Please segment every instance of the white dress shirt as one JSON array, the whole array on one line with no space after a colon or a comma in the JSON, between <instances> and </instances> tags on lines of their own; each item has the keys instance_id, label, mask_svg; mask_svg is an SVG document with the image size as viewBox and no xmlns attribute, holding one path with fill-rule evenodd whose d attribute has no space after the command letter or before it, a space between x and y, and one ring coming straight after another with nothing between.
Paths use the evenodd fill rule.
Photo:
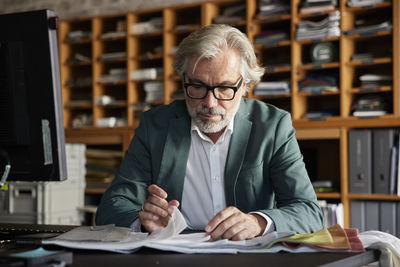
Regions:
<instances>
[{"instance_id":1,"label":"white dress shirt","mask_svg":"<svg viewBox=\"0 0 400 267\"><path fill-rule=\"evenodd\" d=\"M234 120L233 119L214 145L210 138L200 131L198 127L192 121L191 126L191 144L187 164L181 203L181 211L190 229L204 231L205 227L208 223L215 215L226 207L226 203L224 185L224 175L225 165L228 153L229 145L233 129ZM264 234L274 231L275 226L270 217L260 212L252 212L262 216L267 221L267 225ZM131 226L133 231L140 231L140 221L138 218Z\"/></svg>"}]
</instances>

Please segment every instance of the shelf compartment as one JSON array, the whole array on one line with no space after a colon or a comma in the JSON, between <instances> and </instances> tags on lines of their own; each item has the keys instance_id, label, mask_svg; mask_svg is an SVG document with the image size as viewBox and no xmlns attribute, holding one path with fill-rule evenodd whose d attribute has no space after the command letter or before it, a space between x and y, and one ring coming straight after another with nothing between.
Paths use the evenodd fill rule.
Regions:
<instances>
[{"instance_id":1,"label":"shelf compartment","mask_svg":"<svg viewBox=\"0 0 400 267\"><path fill-rule=\"evenodd\" d=\"M340 189L340 140L336 137L337 135L336 131L332 130L334 133L333 139L302 140L298 140L299 145L307 171L309 175L311 181L319 181L326 180L331 181L333 185L333 189L335 193L322 193L327 196L331 196L340 197L339 191Z\"/></svg>"}]
</instances>

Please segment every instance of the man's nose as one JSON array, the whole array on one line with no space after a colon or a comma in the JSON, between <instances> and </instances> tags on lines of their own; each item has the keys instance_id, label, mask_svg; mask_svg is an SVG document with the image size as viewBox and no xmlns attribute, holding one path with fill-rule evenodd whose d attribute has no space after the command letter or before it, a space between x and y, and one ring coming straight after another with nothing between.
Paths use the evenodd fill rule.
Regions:
<instances>
[{"instance_id":1,"label":"man's nose","mask_svg":"<svg viewBox=\"0 0 400 267\"><path fill-rule=\"evenodd\" d=\"M206 96L203 100L204 104L208 107L212 107L217 106L218 101L214 96L213 92L211 90L209 91L208 91Z\"/></svg>"}]
</instances>

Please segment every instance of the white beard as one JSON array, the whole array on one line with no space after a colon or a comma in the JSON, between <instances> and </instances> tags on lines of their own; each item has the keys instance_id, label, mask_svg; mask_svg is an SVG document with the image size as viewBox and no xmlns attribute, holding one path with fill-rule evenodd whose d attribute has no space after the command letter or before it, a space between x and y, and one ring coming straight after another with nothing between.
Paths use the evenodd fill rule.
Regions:
<instances>
[{"instance_id":1,"label":"white beard","mask_svg":"<svg viewBox=\"0 0 400 267\"><path fill-rule=\"evenodd\" d=\"M194 109L186 102L187 109L189 114L193 121L199 128L201 132L208 133L216 133L222 130L229 125L230 121L232 120L240 106L240 100L237 105L229 112L221 107L212 108L202 107L201 106ZM197 116L200 114L205 114L220 115L222 120L215 122L212 120L202 120Z\"/></svg>"}]
</instances>

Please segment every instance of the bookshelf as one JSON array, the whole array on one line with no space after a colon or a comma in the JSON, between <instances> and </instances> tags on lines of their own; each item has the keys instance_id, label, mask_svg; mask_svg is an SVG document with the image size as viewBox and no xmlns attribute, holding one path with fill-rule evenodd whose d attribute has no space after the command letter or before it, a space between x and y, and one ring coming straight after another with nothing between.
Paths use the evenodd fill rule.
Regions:
<instances>
[{"instance_id":1,"label":"bookshelf","mask_svg":"<svg viewBox=\"0 0 400 267\"><path fill-rule=\"evenodd\" d=\"M301 146L316 151L320 161L317 176L322 176L324 165L329 171L329 162L338 168L331 177L338 184L337 191L330 193L317 193L318 198L343 203L344 209L345 226L350 227L350 203L354 200L368 200L399 201L399 196L349 193L348 184L348 132L355 128L379 128L400 127L400 2L394 1L362 7L349 7L346 0L340 0L338 6L332 10L306 14L300 14L301 0L290 0L290 11L280 15L259 16L259 0L217 0L172 6L152 10L135 11L109 16L99 16L60 21L59 34L64 113L67 141L106 144L109 136L118 136L124 150L129 143L126 136L131 137L140 119L140 113L149 107L168 103L183 97L180 78L173 71L174 49L185 36L202 26L211 24L231 6L245 5L244 17L231 23L248 35L262 64L267 68L262 81L275 81L288 80L291 90L282 94L265 96L254 94L254 88L250 89L248 96L273 104L291 113L297 137ZM296 32L299 24L305 21L320 21L340 11L339 35L320 38L296 38ZM380 116L364 118L352 116L352 105L356 99L369 95L382 97L387 103L387 114ZM310 74L333 74L337 77L338 91L305 91L298 85ZM353 30L358 20L372 17L392 20L392 29L366 34L346 32ZM318 43L331 44L337 48L337 58L328 62L314 62L310 53L312 47ZM392 75L390 83L366 90L360 82L360 76L370 73ZM150 81L162 82L164 90L162 100L145 103L146 95L144 84ZM114 83L98 83L99 77L114 68L126 68L126 80ZM163 75L147 80L131 79L131 72L144 68L163 68ZM139 33L132 32L132 26L155 18L162 18L162 27L154 31ZM271 30L286 33L286 39L267 44L256 41L262 33ZM113 116L124 119L124 126L107 129L97 127L97 120ZM391 52L366 59L353 59L354 55L382 50ZM126 56L110 61L100 60L103 53L125 52ZM67 38L75 30L90 32L91 36L72 41ZM333 111L327 116L308 118L307 113L326 109ZM105 94L116 100L114 105L102 105L97 102ZM67 61L78 52L88 57L87 61ZM104 37L108 32L118 32L117 28L126 30L120 35ZM78 78L86 78L86 83L70 84ZM78 122L82 116L87 117L86 124ZM329 158L322 156L332 152ZM83 125L79 130L73 127Z\"/></svg>"}]
</instances>

